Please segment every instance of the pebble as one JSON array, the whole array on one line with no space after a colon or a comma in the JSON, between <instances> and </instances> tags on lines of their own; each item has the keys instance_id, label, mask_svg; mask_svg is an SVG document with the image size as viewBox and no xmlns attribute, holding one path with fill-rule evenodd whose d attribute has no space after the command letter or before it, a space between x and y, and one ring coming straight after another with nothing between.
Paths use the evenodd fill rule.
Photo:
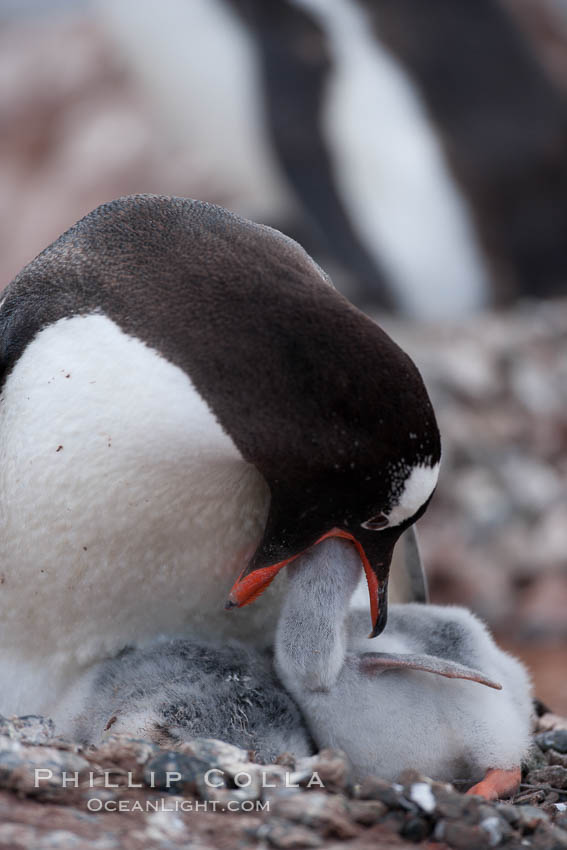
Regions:
<instances>
[{"instance_id":1,"label":"pebble","mask_svg":"<svg viewBox=\"0 0 567 850\"><path fill-rule=\"evenodd\" d=\"M546 791L541 789L539 790L531 790L518 794L514 799L515 805L522 806L534 806L545 801L546 795Z\"/></svg>"},{"instance_id":2,"label":"pebble","mask_svg":"<svg viewBox=\"0 0 567 850\"><path fill-rule=\"evenodd\" d=\"M381 802L389 809L402 809L417 812L417 807L403 796L403 786L389 783L377 777L367 777L363 781L358 790L358 795L360 799L377 800Z\"/></svg>"},{"instance_id":3,"label":"pebble","mask_svg":"<svg viewBox=\"0 0 567 850\"><path fill-rule=\"evenodd\" d=\"M533 834L529 836L530 846L537 850L567 850L567 832L550 824L540 823L536 828Z\"/></svg>"},{"instance_id":4,"label":"pebble","mask_svg":"<svg viewBox=\"0 0 567 850\"><path fill-rule=\"evenodd\" d=\"M430 814L436 809L436 801L430 786L424 782L419 782L411 785L409 796L411 800L418 805L420 809L429 814Z\"/></svg>"},{"instance_id":5,"label":"pebble","mask_svg":"<svg viewBox=\"0 0 567 850\"><path fill-rule=\"evenodd\" d=\"M511 804L505 803L497 803L496 806L498 813L513 827L517 827L519 820L518 807Z\"/></svg>"},{"instance_id":6,"label":"pebble","mask_svg":"<svg viewBox=\"0 0 567 850\"><path fill-rule=\"evenodd\" d=\"M544 768L537 769L530 772L526 779L529 784L538 785L545 784L561 790L567 789L567 769L558 765L549 765Z\"/></svg>"},{"instance_id":7,"label":"pebble","mask_svg":"<svg viewBox=\"0 0 567 850\"><path fill-rule=\"evenodd\" d=\"M153 756L159 752L159 747L151 742L139 739L134 739L124 735L111 735L105 741L95 748L91 748L88 753L99 760L110 759L114 763L126 769L134 769L143 765Z\"/></svg>"},{"instance_id":8,"label":"pebble","mask_svg":"<svg viewBox=\"0 0 567 850\"><path fill-rule=\"evenodd\" d=\"M196 738L188 742L179 746L179 751L194 756L203 761L208 763L209 767L221 768L229 764L246 763L251 760L247 751L235 746L216 739L202 738Z\"/></svg>"},{"instance_id":9,"label":"pebble","mask_svg":"<svg viewBox=\"0 0 567 850\"><path fill-rule=\"evenodd\" d=\"M370 826L380 821L388 811L386 805L377 800L352 800L348 802L348 810L351 818L356 822L366 826Z\"/></svg>"},{"instance_id":10,"label":"pebble","mask_svg":"<svg viewBox=\"0 0 567 850\"><path fill-rule=\"evenodd\" d=\"M276 764L293 771L296 769L296 758L294 754L287 752L281 754L276 758L275 763Z\"/></svg>"},{"instance_id":11,"label":"pebble","mask_svg":"<svg viewBox=\"0 0 567 850\"><path fill-rule=\"evenodd\" d=\"M262 824L255 832L253 837L262 842L267 842L272 846L286 850L294 850L294 848L301 848L318 847L322 846L324 842L322 837L308 828L281 820L275 818L268 823Z\"/></svg>"},{"instance_id":12,"label":"pebble","mask_svg":"<svg viewBox=\"0 0 567 850\"><path fill-rule=\"evenodd\" d=\"M518 806L518 827L524 832L528 832L533 831L540 822L545 822L549 821L549 816L541 809L531 805Z\"/></svg>"},{"instance_id":13,"label":"pebble","mask_svg":"<svg viewBox=\"0 0 567 850\"><path fill-rule=\"evenodd\" d=\"M30 715L8 718L0 715L0 736L8 737L12 739L32 744L45 744L55 737L55 725L51 719L37 715Z\"/></svg>"},{"instance_id":14,"label":"pebble","mask_svg":"<svg viewBox=\"0 0 567 850\"><path fill-rule=\"evenodd\" d=\"M449 791L442 789L438 789L435 794L436 802L436 811L439 816L454 819L462 817L476 804L470 800L472 799L457 793L453 790Z\"/></svg>"},{"instance_id":15,"label":"pebble","mask_svg":"<svg viewBox=\"0 0 567 850\"><path fill-rule=\"evenodd\" d=\"M0 741L0 787L27 795L39 797L57 794L63 795L69 791L66 782L72 787L75 779L80 780L80 774L88 770L89 762L77 754L45 746L23 746L20 742L3 737Z\"/></svg>"},{"instance_id":16,"label":"pebble","mask_svg":"<svg viewBox=\"0 0 567 850\"><path fill-rule=\"evenodd\" d=\"M552 749L562 754L567 754L567 729L557 729L553 730L550 730L536 736L535 740L540 749L545 751Z\"/></svg>"},{"instance_id":17,"label":"pebble","mask_svg":"<svg viewBox=\"0 0 567 850\"><path fill-rule=\"evenodd\" d=\"M547 757L550 765L558 765L564 768L567 768L567 754L558 753L557 751L553 750L549 750Z\"/></svg>"},{"instance_id":18,"label":"pebble","mask_svg":"<svg viewBox=\"0 0 567 850\"><path fill-rule=\"evenodd\" d=\"M488 843L490 847L497 847L503 840L511 835L512 831L510 826L501 818L496 815L492 815L482 820L479 825L481 830L486 833Z\"/></svg>"},{"instance_id":19,"label":"pebble","mask_svg":"<svg viewBox=\"0 0 567 850\"><path fill-rule=\"evenodd\" d=\"M352 768L346 754L340 750L324 749L311 759L299 759L295 768L299 773L302 769L308 778L301 783L310 782L313 772L317 774L324 788L332 793L344 792L350 794L353 787Z\"/></svg>"},{"instance_id":20,"label":"pebble","mask_svg":"<svg viewBox=\"0 0 567 850\"><path fill-rule=\"evenodd\" d=\"M539 746L534 743L530 748L522 763L522 770L524 774L526 774L538 768L545 767L548 763L547 757Z\"/></svg>"},{"instance_id":21,"label":"pebble","mask_svg":"<svg viewBox=\"0 0 567 850\"><path fill-rule=\"evenodd\" d=\"M174 751L164 751L146 763L143 774L144 780L149 787L172 794L183 793L196 793L207 799L209 788L206 783L206 776L210 768L210 763L199 758ZM224 782L217 774L214 781L222 783L224 788Z\"/></svg>"},{"instance_id":22,"label":"pebble","mask_svg":"<svg viewBox=\"0 0 567 850\"><path fill-rule=\"evenodd\" d=\"M550 711L546 711L543 715L538 718L538 731L543 734L550 731L567 730L567 717L562 717ZM536 735L535 740L538 745L542 748L538 741L540 735Z\"/></svg>"},{"instance_id":23,"label":"pebble","mask_svg":"<svg viewBox=\"0 0 567 850\"><path fill-rule=\"evenodd\" d=\"M405 838L416 843L422 841L431 834L433 827L432 823L426 818L408 815L400 831L400 835Z\"/></svg>"},{"instance_id":24,"label":"pebble","mask_svg":"<svg viewBox=\"0 0 567 850\"><path fill-rule=\"evenodd\" d=\"M347 802L341 797L328 794L324 792L315 791L306 793L299 793L276 800L272 806L271 815L320 830L325 837L332 836L344 839L352 838L358 834L359 830L350 820Z\"/></svg>"},{"instance_id":25,"label":"pebble","mask_svg":"<svg viewBox=\"0 0 567 850\"><path fill-rule=\"evenodd\" d=\"M457 850L486 850L487 844L487 836L485 831L478 825L470 825L455 821L439 821L433 833L435 840L444 842Z\"/></svg>"},{"instance_id":26,"label":"pebble","mask_svg":"<svg viewBox=\"0 0 567 850\"><path fill-rule=\"evenodd\" d=\"M400 834L406 823L406 814L401 810L389 810L380 822L380 828L393 834Z\"/></svg>"}]
</instances>

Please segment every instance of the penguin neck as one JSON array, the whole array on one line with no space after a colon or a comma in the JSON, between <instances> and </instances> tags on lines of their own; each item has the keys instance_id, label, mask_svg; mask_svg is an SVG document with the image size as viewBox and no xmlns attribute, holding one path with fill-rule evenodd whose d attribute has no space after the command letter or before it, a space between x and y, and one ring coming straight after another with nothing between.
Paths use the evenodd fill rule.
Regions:
<instances>
[{"instance_id":1,"label":"penguin neck","mask_svg":"<svg viewBox=\"0 0 567 850\"><path fill-rule=\"evenodd\" d=\"M328 690L334 684L344 662L346 650L346 616L350 599L360 577L361 565L358 555L351 544L341 540L329 539L310 549L288 568L288 587L276 635L276 663L284 681L301 682L302 686L310 690Z\"/></svg>"}]
</instances>

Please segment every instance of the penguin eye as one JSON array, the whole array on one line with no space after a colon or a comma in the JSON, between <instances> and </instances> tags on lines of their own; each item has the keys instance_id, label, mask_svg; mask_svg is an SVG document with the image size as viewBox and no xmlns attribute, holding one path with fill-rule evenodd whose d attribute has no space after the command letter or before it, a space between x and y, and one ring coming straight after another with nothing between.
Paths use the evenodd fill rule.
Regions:
<instances>
[{"instance_id":1,"label":"penguin eye","mask_svg":"<svg viewBox=\"0 0 567 850\"><path fill-rule=\"evenodd\" d=\"M389 519L382 511L361 524L363 528L370 530L379 530L383 529L389 525Z\"/></svg>"}]
</instances>

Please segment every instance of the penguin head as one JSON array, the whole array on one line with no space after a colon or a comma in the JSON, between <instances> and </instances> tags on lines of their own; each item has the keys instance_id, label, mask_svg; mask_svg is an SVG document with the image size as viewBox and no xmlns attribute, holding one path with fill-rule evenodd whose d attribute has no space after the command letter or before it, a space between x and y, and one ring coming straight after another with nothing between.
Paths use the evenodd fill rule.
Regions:
<instances>
[{"instance_id":1,"label":"penguin head","mask_svg":"<svg viewBox=\"0 0 567 850\"><path fill-rule=\"evenodd\" d=\"M247 417L247 432L244 436L240 417L231 417L241 431L235 438L247 460L252 461L269 485L271 500L267 522L258 548L231 590L226 608L241 607L259 597L281 569L311 547L332 536L350 540L359 553L368 580L373 636L380 634L386 624L388 575L394 547L402 532L424 513L436 484L440 458L440 437L430 400L415 364L376 323L352 305L331 286L329 280L297 244L287 240L277 251L293 252L296 272L284 287L280 268L271 280L275 300L263 311L262 321L270 325L269 346L257 365L260 396L252 417Z\"/></svg>"},{"instance_id":2,"label":"penguin head","mask_svg":"<svg viewBox=\"0 0 567 850\"><path fill-rule=\"evenodd\" d=\"M435 488L439 465L438 442L428 455L415 454L409 461L405 458L389 463L381 458L373 465L364 462L364 455L356 455L357 461L347 461L346 467L334 462L318 475L306 475L298 488L297 479L270 481L271 503L268 518L261 542L247 566L233 587L226 608L245 605L257 598L268 586L280 570L312 547L331 537L342 538L351 542L357 550L365 572L369 590L372 625L371 637L377 636L385 627L387 616L387 594L388 578L394 547L402 532L416 521L425 511Z\"/></svg>"}]
</instances>

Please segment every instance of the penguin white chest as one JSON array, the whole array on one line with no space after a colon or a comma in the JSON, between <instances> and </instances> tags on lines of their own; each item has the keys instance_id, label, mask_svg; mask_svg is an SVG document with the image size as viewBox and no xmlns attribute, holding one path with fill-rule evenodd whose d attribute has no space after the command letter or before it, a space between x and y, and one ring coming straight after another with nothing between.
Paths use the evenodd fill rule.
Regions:
<instances>
[{"instance_id":1,"label":"penguin white chest","mask_svg":"<svg viewBox=\"0 0 567 850\"><path fill-rule=\"evenodd\" d=\"M269 639L270 597L245 616L225 612L222 607L233 580L262 534L269 503L269 488L254 466L246 463L186 374L101 314L59 320L39 333L22 354L7 379L0 400L0 507L2 527L0 550L0 685L3 660L49 658L51 664L64 670L116 651L126 644L140 644L161 633L180 634L190 627L202 634L236 633Z\"/></svg>"},{"instance_id":2,"label":"penguin white chest","mask_svg":"<svg viewBox=\"0 0 567 850\"><path fill-rule=\"evenodd\" d=\"M327 36L332 60L332 69L321 113L337 185L355 228L370 254L375 256L395 286L400 305L408 315L429 319L466 314L482 305L486 297L487 273L467 204L451 176L441 144L428 119L426 107L404 67L375 35L373 21L358 0L293 0L316 19Z\"/></svg>"}]
</instances>

